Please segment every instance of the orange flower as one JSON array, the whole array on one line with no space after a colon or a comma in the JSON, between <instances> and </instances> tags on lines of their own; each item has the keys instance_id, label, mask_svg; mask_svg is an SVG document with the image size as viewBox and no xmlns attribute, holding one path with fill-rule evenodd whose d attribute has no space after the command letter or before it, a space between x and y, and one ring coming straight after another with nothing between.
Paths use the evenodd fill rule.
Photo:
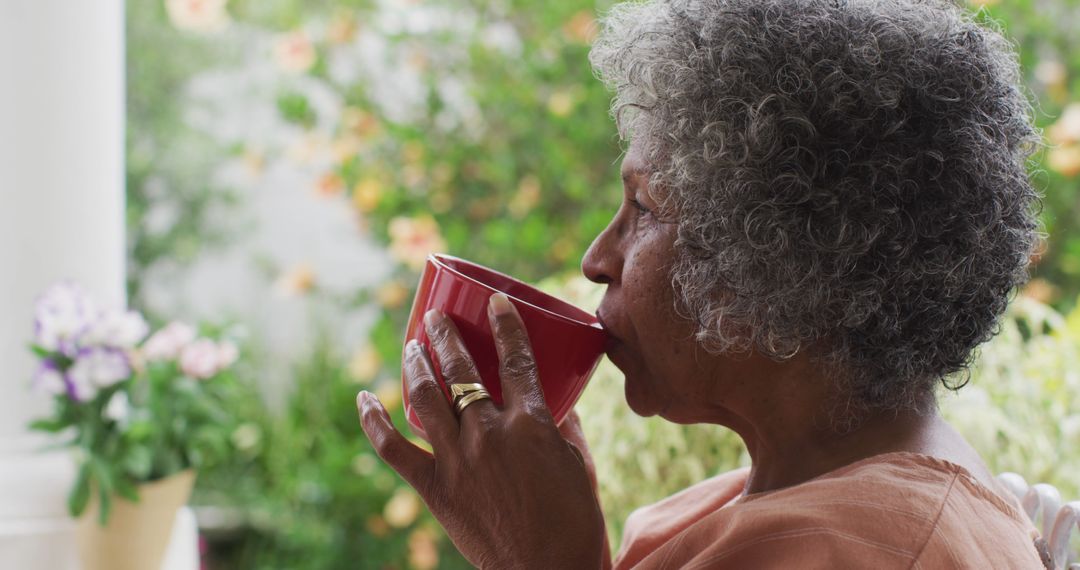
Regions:
<instances>
[{"instance_id":1,"label":"orange flower","mask_svg":"<svg viewBox=\"0 0 1080 570\"><path fill-rule=\"evenodd\" d=\"M541 193L541 185L539 179L533 175L527 175L520 180L517 191L507 207L514 218L519 219L523 217L533 209L539 201Z\"/></svg>"},{"instance_id":2,"label":"orange flower","mask_svg":"<svg viewBox=\"0 0 1080 570\"><path fill-rule=\"evenodd\" d=\"M576 105L576 98L570 90L564 89L556 91L550 95L547 102L547 106L550 113L558 117L566 117L571 113Z\"/></svg>"},{"instance_id":3,"label":"orange flower","mask_svg":"<svg viewBox=\"0 0 1080 570\"><path fill-rule=\"evenodd\" d=\"M429 216L421 216L416 218L398 217L391 220L389 225L390 247L390 254L411 268L418 270L423 267L427 257L430 253L439 252L446 249L446 243L439 232L439 228L435 220Z\"/></svg>"},{"instance_id":4,"label":"orange flower","mask_svg":"<svg viewBox=\"0 0 1080 570\"><path fill-rule=\"evenodd\" d=\"M582 10L574 14L570 20L565 23L562 29L565 36L569 39L578 43L585 44L591 44L597 33L597 28L594 17L590 11L586 10Z\"/></svg>"},{"instance_id":5,"label":"orange flower","mask_svg":"<svg viewBox=\"0 0 1080 570\"><path fill-rule=\"evenodd\" d=\"M378 372L381 363L377 351L370 345L366 345L355 352L348 363L348 371L355 381L362 383L366 383L373 379Z\"/></svg>"},{"instance_id":6,"label":"orange flower","mask_svg":"<svg viewBox=\"0 0 1080 570\"><path fill-rule=\"evenodd\" d=\"M431 570L437 567L439 558L435 532L430 529L424 528L420 528L410 533L408 541L409 557L409 561L413 568L420 570Z\"/></svg>"},{"instance_id":7,"label":"orange flower","mask_svg":"<svg viewBox=\"0 0 1080 570\"><path fill-rule=\"evenodd\" d=\"M218 32L228 26L229 19L226 9L227 0L166 0L165 6L170 21L177 29L202 33Z\"/></svg>"},{"instance_id":8,"label":"orange flower","mask_svg":"<svg viewBox=\"0 0 1080 570\"><path fill-rule=\"evenodd\" d=\"M1073 143L1080 143L1080 103L1072 103L1065 107L1061 117L1052 125L1047 130L1047 134L1050 141L1055 144L1063 145Z\"/></svg>"},{"instance_id":9,"label":"orange flower","mask_svg":"<svg viewBox=\"0 0 1080 570\"><path fill-rule=\"evenodd\" d=\"M395 528L402 528L411 525L416 519L420 512L420 502L415 493L411 489L399 488L394 494L384 507L383 516L386 523Z\"/></svg>"},{"instance_id":10,"label":"orange flower","mask_svg":"<svg viewBox=\"0 0 1080 570\"><path fill-rule=\"evenodd\" d=\"M357 136L362 140L369 140L377 135L380 129L378 121L374 115L356 107L347 107L343 109L341 117L341 123L344 128Z\"/></svg>"},{"instance_id":11,"label":"orange flower","mask_svg":"<svg viewBox=\"0 0 1080 570\"><path fill-rule=\"evenodd\" d=\"M359 212L366 214L372 212L378 206L382 193L382 187L379 181L374 178L362 178L356 185L353 190L352 198L353 204Z\"/></svg>"},{"instance_id":12,"label":"orange flower","mask_svg":"<svg viewBox=\"0 0 1080 570\"><path fill-rule=\"evenodd\" d=\"M277 290L287 296L298 296L307 293L313 289L316 283L315 274L309 264L301 264L294 267L280 276L276 283Z\"/></svg>"},{"instance_id":13,"label":"orange flower","mask_svg":"<svg viewBox=\"0 0 1080 570\"><path fill-rule=\"evenodd\" d=\"M305 31L297 30L280 38L274 48L275 60L280 68L290 73L302 73L308 71L315 63L317 56L315 48Z\"/></svg>"},{"instance_id":14,"label":"orange flower","mask_svg":"<svg viewBox=\"0 0 1080 570\"><path fill-rule=\"evenodd\" d=\"M389 309L394 309L402 306L408 297L409 289L398 281L392 281L382 285L375 293L375 298L382 307Z\"/></svg>"},{"instance_id":15,"label":"orange flower","mask_svg":"<svg viewBox=\"0 0 1080 570\"><path fill-rule=\"evenodd\" d=\"M358 31L358 27L355 15L347 11L338 11L329 24L327 31L327 38L331 43L342 44L352 41Z\"/></svg>"},{"instance_id":16,"label":"orange flower","mask_svg":"<svg viewBox=\"0 0 1080 570\"><path fill-rule=\"evenodd\" d=\"M367 530L374 536L378 538L384 537L390 532L390 528L382 517L378 515L370 515L366 521Z\"/></svg>"},{"instance_id":17,"label":"orange flower","mask_svg":"<svg viewBox=\"0 0 1080 570\"><path fill-rule=\"evenodd\" d=\"M345 187L344 181L340 175L335 172L329 172L320 177L315 184L315 190L318 195L322 197L329 197L342 193Z\"/></svg>"},{"instance_id":18,"label":"orange flower","mask_svg":"<svg viewBox=\"0 0 1080 570\"><path fill-rule=\"evenodd\" d=\"M1047 159L1047 167L1067 177L1072 177L1080 174L1080 144L1070 144L1053 148L1048 154Z\"/></svg>"}]
</instances>

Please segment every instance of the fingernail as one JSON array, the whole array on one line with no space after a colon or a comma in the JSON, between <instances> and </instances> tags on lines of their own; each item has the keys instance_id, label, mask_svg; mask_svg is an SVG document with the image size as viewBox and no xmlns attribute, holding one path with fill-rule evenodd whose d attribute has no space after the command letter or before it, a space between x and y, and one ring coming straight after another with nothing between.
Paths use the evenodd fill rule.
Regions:
<instances>
[{"instance_id":1,"label":"fingernail","mask_svg":"<svg viewBox=\"0 0 1080 570\"><path fill-rule=\"evenodd\" d=\"M501 293L495 293L489 299L489 303L492 311L495 316L502 316L512 312L513 308L505 294Z\"/></svg>"},{"instance_id":2,"label":"fingernail","mask_svg":"<svg viewBox=\"0 0 1080 570\"><path fill-rule=\"evenodd\" d=\"M367 390L363 390L358 393L357 398L357 405L361 412L365 411L371 395Z\"/></svg>"},{"instance_id":3,"label":"fingernail","mask_svg":"<svg viewBox=\"0 0 1080 570\"><path fill-rule=\"evenodd\" d=\"M443 316L441 312L435 309L432 309L425 313L424 320L425 324L428 328L432 328L441 322Z\"/></svg>"}]
</instances>

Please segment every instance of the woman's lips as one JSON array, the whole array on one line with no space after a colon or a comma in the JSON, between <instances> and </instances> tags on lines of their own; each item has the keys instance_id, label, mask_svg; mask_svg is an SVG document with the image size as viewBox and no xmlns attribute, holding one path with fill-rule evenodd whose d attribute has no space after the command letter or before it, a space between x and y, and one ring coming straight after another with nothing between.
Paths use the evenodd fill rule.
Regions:
<instances>
[{"instance_id":1,"label":"woman's lips","mask_svg":"<svg viewBox=\"0 0 1080 570\"><path fill-rule=\"evenodd\" d=\"M606 323L602 315L598 312L596 316L598 321L603 328L606 334L605 347L605 352L610 356L612 350L622 344L618 337Z\"/></svg>"}]
</instances>

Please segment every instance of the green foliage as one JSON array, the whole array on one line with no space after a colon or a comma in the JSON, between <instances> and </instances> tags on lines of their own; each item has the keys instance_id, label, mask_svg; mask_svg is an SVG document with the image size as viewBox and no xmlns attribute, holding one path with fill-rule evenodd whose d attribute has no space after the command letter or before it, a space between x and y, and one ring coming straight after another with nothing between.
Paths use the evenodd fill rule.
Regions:
<instances>
[{"instance_id":1,"label":"green foliage","mask_svg":"<svg viewBox=\"0 0 1080 570\"><path fill-rule=\"evenodd\" d=\"M247 385L242 399L235 401L236 412L247 419L231 436L238 450L231 460L201 476L195 502L233 509L241 515L240 534L204 529L213 545L211 565L227 568L304 568L310 570L356 568L359 562L365 568L401 567L430 551L437 552L440 568L464 568L468 567L408 486L376 457L358 425L354 401L360 386L350 376L326 336L317 341L312 354L296 369L296 384L284 410L274 413L263 404L256 385ZM392 385L389 392L383 391L385 403L400 416L400 399L394 397L397 387ZM408 429L400 420L399 429Z\"/></svg>"}]
</instances>

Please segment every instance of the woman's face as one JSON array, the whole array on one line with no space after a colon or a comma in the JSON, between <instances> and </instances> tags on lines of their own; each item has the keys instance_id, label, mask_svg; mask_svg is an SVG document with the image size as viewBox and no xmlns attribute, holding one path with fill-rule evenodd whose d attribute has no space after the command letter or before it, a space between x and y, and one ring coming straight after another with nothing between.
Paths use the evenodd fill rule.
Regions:
<instances>
[{"instance_id":1,"label":"woman's face","mask_svg":"<svg viewBox=\"0 0 1080 570\"><path fill-rule=\"evenodd\" d=\"M610 337L607 352L610 359L625 375L625 393L628 404L638 415L649 416L659 414L670 420L684 422L699 421L705 411L702 406L714 390L715 377L703 368L701 360L711 361L692 338L695 328L692 322L676 315L670 273L675 253L676 224L656 217L657 205L647 191L650 171L632 145L622 163L624 198L621 206L608 226L593 242L583 260L582 271L590 280L608 286L598 314Z\"/></svg>"}]
</instances>

